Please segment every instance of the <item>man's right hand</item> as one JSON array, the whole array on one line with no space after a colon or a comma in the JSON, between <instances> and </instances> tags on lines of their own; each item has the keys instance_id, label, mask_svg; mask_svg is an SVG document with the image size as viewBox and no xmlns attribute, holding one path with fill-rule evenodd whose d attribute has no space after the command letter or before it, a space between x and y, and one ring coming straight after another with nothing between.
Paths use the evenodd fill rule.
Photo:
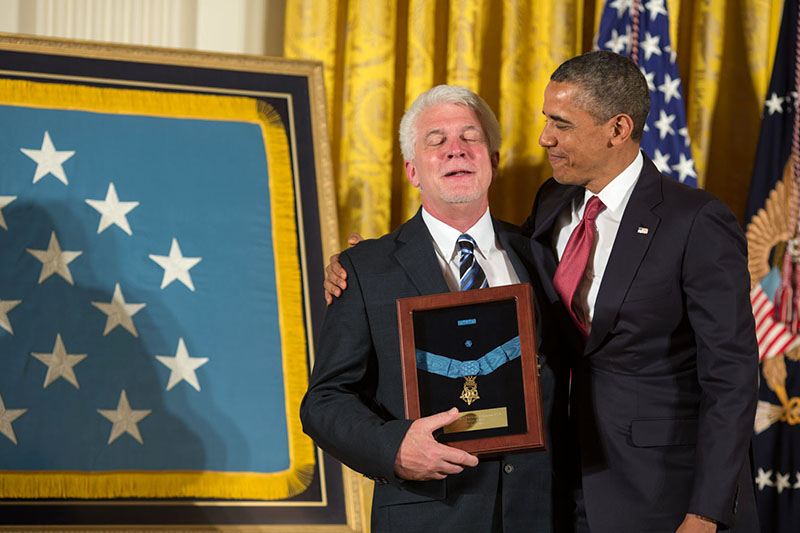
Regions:
<instances>
[{"instance_id":1,"label":"man's right hand","mask_svg":"<svg viewBox=\"0 0 800 533\"><path fill-rule=\"evenodd\" d=\"M325 269L326 277L323 284L325 292L325 298L328 305L333 302L333 298L341 296L342 290L346 289L347 285L346 281L347 273L338 260L339 255L338 253L331 256L328 264ZM360 234L354 233L348 237L348 245L353 246L364 240Z\"/></svg>"},{"instance_id":2,"label":"man's right hand","mask_svg":"<svg viewBox=\"0 0 800 533\"><path fill-rule=\"evenodd\" d=\"M397 476L403 479L420 481L427 480L443 480L447 475L461 473L465 467L475 467L478 463L478 458L464 451L437 442L432 435L434 431L455 421L458 416L458 411L455 407L451 410L415 420L411 425L400 446L395 462L394 470Z\"/></svg>"}]
</instances>

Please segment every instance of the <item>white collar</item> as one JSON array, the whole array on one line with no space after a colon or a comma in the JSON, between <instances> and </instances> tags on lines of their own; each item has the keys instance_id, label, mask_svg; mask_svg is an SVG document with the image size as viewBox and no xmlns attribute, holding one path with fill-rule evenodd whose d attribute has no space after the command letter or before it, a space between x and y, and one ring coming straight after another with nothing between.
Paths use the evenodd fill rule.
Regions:
<instances>
[{"instance_id":1,"label":"white collar","mask_svg":"<svg viewBox=\"0 0 800 533\"><path fill-rule=\"evenodd\" d=\"M642 170L644 161L641 150L632 163L602 189L597 195L606 207L609 212L621 217L628 200ZM594 194L586 188L583 200L584 205Z\"/></svg>"},{"instance_id":2,"label":"white collar","mask_svg":"<svg viewBox=\"0 0 800 533\"><path fill-rule=\"evenodd\" d=\"M422 207L422 217L432 237L437 250L446 261L451 261L456 254L460 252L456 242L461 232L436 218ZM495 235L489 207L477 222L464 233L468 233L476 243L476 250L482 257L486 258L490 249L495 246Z\"/></svg>"}]
</instances>

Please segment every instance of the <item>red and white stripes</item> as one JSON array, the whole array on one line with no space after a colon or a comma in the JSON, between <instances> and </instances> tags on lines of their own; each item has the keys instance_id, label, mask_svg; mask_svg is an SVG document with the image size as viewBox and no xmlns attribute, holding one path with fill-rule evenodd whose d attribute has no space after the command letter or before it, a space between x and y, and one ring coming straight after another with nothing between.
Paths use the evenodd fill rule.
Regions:
<instances>
[{"instance_id":1,"label":"red and white stripes","mask_svg":"<svg viewBox=\"0 0 800 533\"><path fill-rule=\"evenodd\" d=\"M759 283L752 288L750 297L756 324L756 332L759 350L759 361L776 357L794 348L800 341L800 336L790 332L788 325L773 318L773 304L769 299Z\"/></svg>"}]
</instances>

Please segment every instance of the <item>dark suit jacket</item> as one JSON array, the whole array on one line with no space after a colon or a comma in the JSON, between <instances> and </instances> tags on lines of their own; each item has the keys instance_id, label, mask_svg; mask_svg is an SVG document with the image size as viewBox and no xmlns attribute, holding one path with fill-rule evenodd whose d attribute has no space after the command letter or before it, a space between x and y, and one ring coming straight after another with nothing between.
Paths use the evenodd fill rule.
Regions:
<instances>
[{"instance_id":1,"label":"dark suit jacket","mask_svg":"<svg viewBox=\"0 0 800 533\"><path fill-rule=\"evenodd\" d=\"M542 315L550 314L561 329L562 351L573 359L571 418L578 435L581 476L588 520L593 533L615 532L674 531L688 512L713 518L738 532L758 532L748 452L756 405L758 352L749 295L746 240L732 212L722 203L703 190L692 189L661 175L648 157L624 212L597 298L590 336L584 346L551 284L557 265L552 238L555 218L585 188L561 185L551 179L541 187L528 222L535 262L545 283L539 301Z\"/></svg>"},{"instance_id":2,"label":"dark suit jacket","mask_svg":"<svg viewBox=\"0 0 800 533\"><path fill-rule=\"evenodd\" d=\"M440 532L489 531L493 513L499 508L506 532L524 531L535 532L553 531L553 505L565 501L553 496L553 456L550 451L523 453L481 461L479 465L442 481L408 482L396 477L393 470L396 454L411 421L405 419L395 299L449 291L439 266L428 230L419 213L396 231L376 240L368 240L340 254L340 261L348 273L348 288L329 308L322 327L309 388L300 410L304 429L320 447L355 470L376 479L372 516L374 531L436 531ZM552 435L562 417L553 414L555 406L566 412L566 379L561 380L563 386L556 391L556 373L566 378L565 372L556 368L556 360L540 354L541 378L548 435L548 450L553 450ZM521 281L529 281L530 252L528 239L515 227L494 219L494 228Z\"/></svg>"}]
</instances>

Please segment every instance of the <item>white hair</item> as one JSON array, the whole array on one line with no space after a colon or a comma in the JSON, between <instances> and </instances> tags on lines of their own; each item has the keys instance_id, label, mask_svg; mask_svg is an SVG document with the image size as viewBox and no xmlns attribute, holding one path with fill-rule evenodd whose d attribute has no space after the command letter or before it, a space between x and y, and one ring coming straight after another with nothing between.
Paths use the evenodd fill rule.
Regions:
<instances>
[{"instance_id":1,"label":"white hair","mask_svg":"<svg viewBox=\"0 0 800 533\"><path fill-rule=\"evenodd\" d=\"M404 160L411 161L414 157L414 147L417 137L416 122L422 112L433 106L444 104L453 104L466 106L474 112L482 128L488 144L488 148L490 155L499 151L501 140L500 126L494 113L485 101L479 96L470 90L461 86L439 85L428 90L419 95L402 117L399 128L399 141Z\"/></svg>"}]
</instances>

